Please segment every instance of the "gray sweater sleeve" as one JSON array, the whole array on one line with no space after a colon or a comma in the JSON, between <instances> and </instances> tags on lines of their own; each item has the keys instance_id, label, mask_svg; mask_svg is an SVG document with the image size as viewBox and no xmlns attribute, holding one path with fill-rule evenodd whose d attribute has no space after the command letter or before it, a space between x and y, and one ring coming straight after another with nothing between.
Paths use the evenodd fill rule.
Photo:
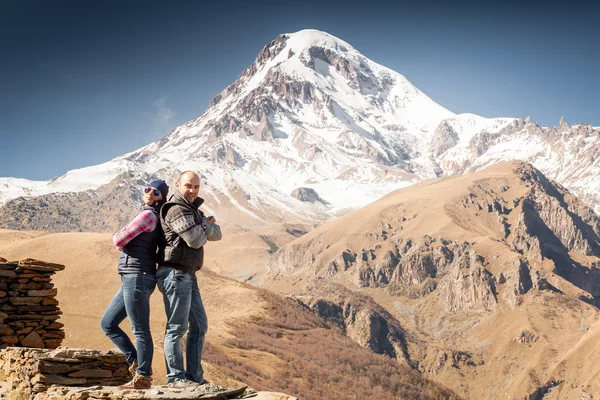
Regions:
<instances>
[{"instance_id":1,"label":"gray sweater sleeve","mask_svg":"<svg viewBox=\"0 0 600 400\"><path fill-rule=\"evenodd\" d=\"M183 207L174 206L169 209L165 218L165 222L170 226L172 230L182 238L189 247L197 249L203 246L207 241L207 235L201 225L196 225L194 215Z\"/></svg>"},{"instance_id":2,"label":"gray sweater sleeve","mask_svg":"<svg viewBox=\"0 0 600 400\"><path fill-rule=\"evenodd\" d=\"M208 241L216 241L221 240L222 236L222 234L220 226L216 224L210 224L206 222L202 224L203 227Z\"/></svg>"}]
</instances>

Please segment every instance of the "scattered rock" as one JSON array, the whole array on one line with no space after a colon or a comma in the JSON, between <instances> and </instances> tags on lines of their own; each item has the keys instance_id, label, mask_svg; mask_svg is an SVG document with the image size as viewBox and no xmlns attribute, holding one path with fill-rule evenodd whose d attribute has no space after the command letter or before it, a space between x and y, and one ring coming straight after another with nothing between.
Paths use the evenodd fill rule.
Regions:
<instances>
[{"instance_id":1,"label":"scattered rock","mask_svg":"<svg viewBox=\"0 0 600 400\"><path fill-rule=\"evenodd\" d=\"M539 337L532 332L525 330L521 330L513 341L517 343L533 343L537 341Z\"/></svg>"}]
</instances>

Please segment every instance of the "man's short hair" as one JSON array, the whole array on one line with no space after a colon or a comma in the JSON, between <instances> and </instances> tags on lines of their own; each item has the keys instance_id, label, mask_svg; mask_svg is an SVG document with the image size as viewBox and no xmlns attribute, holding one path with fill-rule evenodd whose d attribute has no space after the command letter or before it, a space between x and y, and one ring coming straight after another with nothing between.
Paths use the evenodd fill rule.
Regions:
<instances>
[{"instance_id":1,"label":"man's short hair","mask_svg":"<svg viewBox=\"0 0 600 400\"><path fill-rule=\"evenodd\" d=\"M189 173L194 175L199 178L199 175L195 172L191 170L187 170L183 172L178 176L177 182L180 182L181 179L184 175Z\"/></svg>"}]
</instances>

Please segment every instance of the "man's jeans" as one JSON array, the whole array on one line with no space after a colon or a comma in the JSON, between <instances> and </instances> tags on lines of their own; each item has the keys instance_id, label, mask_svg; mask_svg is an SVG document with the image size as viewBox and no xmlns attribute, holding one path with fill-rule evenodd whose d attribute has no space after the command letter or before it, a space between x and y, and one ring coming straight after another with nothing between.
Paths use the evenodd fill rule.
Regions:
<instances>
[{"instance_id":1,"label":"man's jeans","mask_svg":"<svg viewBox=\"0 0 600 400\"><path fill-rule=\"evenodd\" d=\"M167 319L167 323L164 342L164 350L167 369L167 376L169 384L176 379L188 379L199 383L203 382L203 370L201 364L202 353L208 325L207 316L202 302L195 274L188 273L169 267L160 267L157 271L157 285L163 297ZM184 371L182 347L182 338L187 329L186 350L186 362Z\"/></svg>"},{"instance_id":2,"label":"man's jeans","mask_svg":"<svg viewBox=\"0 0 600 400\"><path fill-rule=\"evenodd\" d=\"M101 328L110 339L125 355L128 363L132 365L134 361L138 361L137 373L147 377L152 375L153 342L151 336L149 320L150 312L150 297L156 287L156 278L153 274L136 273L121 275L122 285L107 308L101 320ZM118 325L128 316L136 342L135 348L131 340Z\"/></svg>"}]
</instances>

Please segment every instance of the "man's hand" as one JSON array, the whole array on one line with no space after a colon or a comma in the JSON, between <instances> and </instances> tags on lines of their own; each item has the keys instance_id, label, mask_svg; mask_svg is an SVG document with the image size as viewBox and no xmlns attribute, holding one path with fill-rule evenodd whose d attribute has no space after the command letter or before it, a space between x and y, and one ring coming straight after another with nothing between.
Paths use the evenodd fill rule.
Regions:
<instances>
[{"instance_id":1,"label":"man's hand","mask_svg":"<svg viewBox=\"0 0 600 400\"><path fill-rule=\"evenodd\" d=\"M202 225L206 234L207 240L212 241L216 241L221 240L222 234L219 225L216 224L216 218L213 216L209 216L205 218L205 219Z\"/></svg>"}]
</instances>

